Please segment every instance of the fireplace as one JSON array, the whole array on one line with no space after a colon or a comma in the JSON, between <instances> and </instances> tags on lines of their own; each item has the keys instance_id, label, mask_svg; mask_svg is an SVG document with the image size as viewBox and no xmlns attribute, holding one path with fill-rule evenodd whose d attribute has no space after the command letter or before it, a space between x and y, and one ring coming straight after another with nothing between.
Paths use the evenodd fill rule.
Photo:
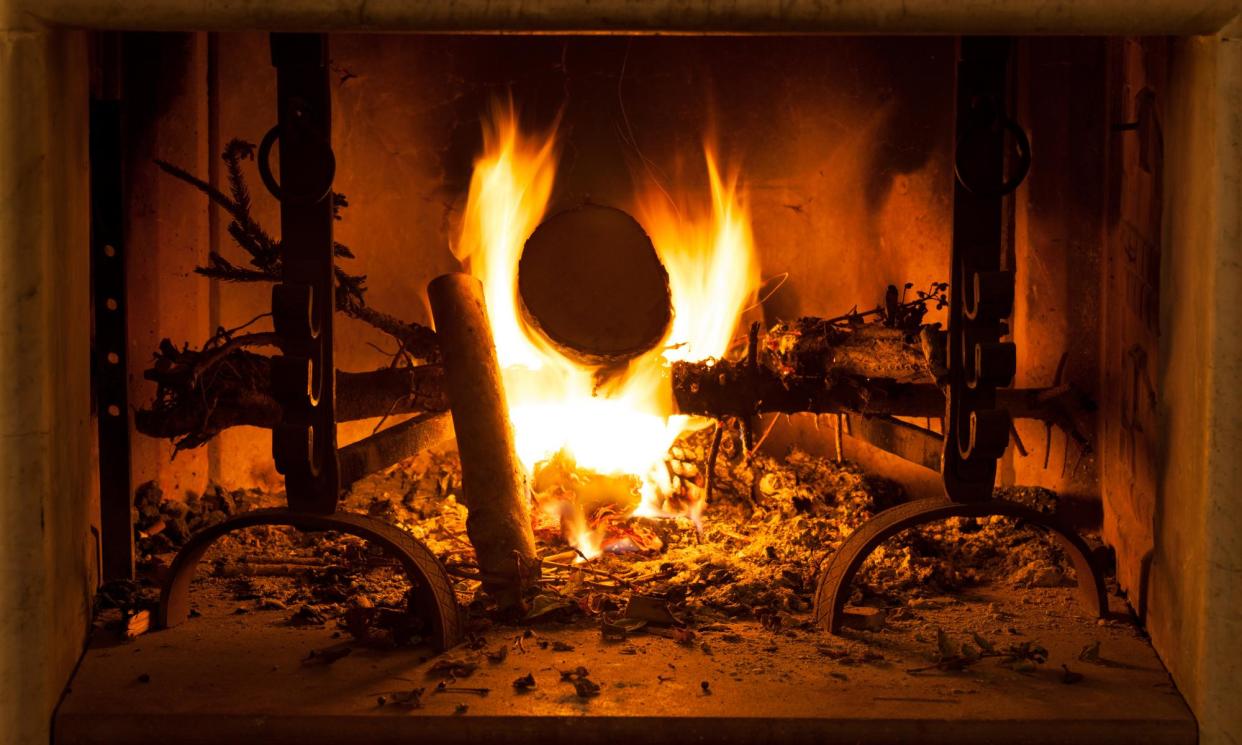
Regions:
<instances>
[{"instance_id":1,"label":"fireplace","mask_svg":"<svg viewBox=\"0 0 1242 745\"><path fill-rule=\"evenodd\" d=\"M70 2L34 14L68 27L11 32L6 91L41 79L44 105L14 109L6 137L16 238L41 250L14 255L9 490L23 494L4 544L16 571L5 669L41 671L4 712L18 741L109 742L508 740L963 740L1227 742L1240 727L1229 693L1238 616L1234 398L1224 377L1237 363L1225 301L1236 282L1237 55L1224 28L1233 10L1085 9L1028 30L1023 15L780 15L703 6L684 18L621 4L605 19L568 7L493 17L382 8L345 18L301 7L261 18L219 8L108 16Z\"/></svg>"}]
</instances>

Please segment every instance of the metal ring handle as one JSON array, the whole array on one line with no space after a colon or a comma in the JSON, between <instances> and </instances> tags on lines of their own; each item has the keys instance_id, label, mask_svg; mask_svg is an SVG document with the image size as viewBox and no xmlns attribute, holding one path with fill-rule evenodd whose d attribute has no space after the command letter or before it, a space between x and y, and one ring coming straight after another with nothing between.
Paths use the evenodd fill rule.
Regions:
<instances>
[{"instance_id":1,"label":"metal ring handle","mask_svg":"<svg viewBox=\"0 0 1242 745\"><path fill-rule=\"evenodd\" d=\"M904 503L878 513L858 527L822 565L815 593L814 620L831 634L840 634L846 614L845 608L856 575L869 555L891 537L910 528L955 517L974 518L992 516L1005 516L1050 532L1075 568L1079 599L1092 616L1103 618L1108 615L1108 598L1102 570L1093 559L1090 547L1071 525L1060 517L1040 512L1029 507L1002 499L987 499L978 502L960 503L935 498Z\"/></svg>"},{"instance_id":2,"label":"metal ring handle","mask_svg":"<svg viewBox=\"0 0 1242 745\"><path fill-rule=\"evenodd\" d=\"M335 175L336 164L334 152L329 144L323 143L327 167L323 185L312 190L308 190L304 193L286 193L271 171L270 162L271 149L280 136L280 127L278 125L271 128L264 136L259 146L257 158L257 163L260 176L264 184L271 194L284 204L303 205L318 203L329 196Z\"/></svg>"},{"instance_id":3,"label":"metal ring handle","mask_svg":"<svg viewBox=\"0 0 1242 745\"><path fill-rule=\"evenodd\" d=\"M1007 179L997 186L988 186L970 183L963 175L961 165L962 145L983 127L972 126L966 130L956 144L954 156L954 173L957 181L965 191L979 197L998 197L1007 195L1015 191L1024 180L1029 172L1031 161L1031 154L1029 138L1021 126L1011 119L1006 117L1000 119L1001 128L1013 136L1016 147L1018 160L1015 166L1015 172Z\"/></svg>"},{"instance_id":4,"label":"metal ring handle","mask_svg":"<svg viewBox=\"0 0 1242 745\"><path fill-rule=\"evenodd\" d=\"M290 526L305 532L339 531L356 536L381 548L400 563L411 584L409 610L415 612L430 625L429 641L436 650L450 649L460 643L464 635L465 616L456 599L451 578L438 558L425 544L395 526L369 516L345 512L324 515L280 509L264 509L240 513L194 534L172 561L162 585L157 620L161 629L176 626L188 619L190 608L190 587L197 565L216 540L230 532L261 525Z\"/></svg>"}]
</instances>

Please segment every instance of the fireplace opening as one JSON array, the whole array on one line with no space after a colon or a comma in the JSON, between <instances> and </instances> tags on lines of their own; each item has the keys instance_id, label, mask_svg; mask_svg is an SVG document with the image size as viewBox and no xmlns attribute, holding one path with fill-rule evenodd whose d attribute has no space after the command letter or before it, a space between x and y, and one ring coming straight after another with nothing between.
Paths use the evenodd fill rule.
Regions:
<instances>
[{"instance_id":1,"label":"fireplace opening","mask_svg":"<svg viewBox=\"0 0 1242 745\"><path fill-rule=\"evenodd\" d=\"M91 41L92 266L101 574L90 646L56 718L56 743L401 740L595 741L1112 741L1195 742L1198 726L1147 637L1161 419L1157 408L1167 40L1126 38L749 36L463 36L227 33L96 34Z\"/></svg>"}]
</instances>

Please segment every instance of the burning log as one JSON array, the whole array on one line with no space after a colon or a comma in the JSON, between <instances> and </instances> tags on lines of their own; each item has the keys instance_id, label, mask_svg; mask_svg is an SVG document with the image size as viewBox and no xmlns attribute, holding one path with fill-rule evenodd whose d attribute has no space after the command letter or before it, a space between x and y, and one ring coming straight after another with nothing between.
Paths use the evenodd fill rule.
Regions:
<instances>
[{"instance_id":1,"label":"burning log","mask_svg":"<svg viewBox=\"0 0 1242 745\"><path fill-rule=\"evenodd\" d=\"M648 235L634 218L619 209L589 204L558 213L542 222L525 244L518 270L518 288L524 319L567 355L593 365L622 363L656 346L665 336L672 318L669 277Z\"/></svg>"},{"instance_id":2,"label":"burning log","mask_svg":"<svg viewBox=\"0 0 1242 745\"><path fill-rule=\"evenodd\" d=\"M942 390L930 382L935 374L926 364L920 378L918 356L907 332L872 324L846 331L805 318L792 326L778 326L763 339L763 354L751 362L708 361L674 363L672 370L673 393L678 412L713 417L748 416L760 413L859 413L940 418L945 413ZM179 448L197 447L227 427L246 425L271 428L279 421L279 406L270 391L270 358L237 348L207 364L204 351L180 350L166 343L147 377L161 385L155 404L135 412L136 429L147 436L175 439ZM340 422L401 414L445 412L449 407L445 368L438 365L337 373L337 409ZM1090 407L1074 390L1063 387L1000 390L998 402L1018 418L1031 418L1053 423L1073 433L1072 412ZM383 468L402 457L401 450L385 446L385 457L365 459L366 467ZM935 348L934 333L923 333L924 348Z\"/></svg>"},{"instance_id":3,"label":"burning log","mask_svg":"<svg viewBox=\"0 0 1242 745\"><path fill-rule=\"evenodd\" d=\"M944 283L937 283L908 302L891 286L884 305L830 319L808 317L776 325L761 336L754 326L745 361L676 362L672 369L672 392L677 413L714 417L739 417L745 425L751 416L764 413L854 413L936 418L944 416L945 399L937 383L944 374L943 332L921 322L929 304L943 304ZM279 420L279 407L270 392L270 358L247 351L246 347L271 346L273 334L255 333L233 337L224 332L201 350L178 349L165 340L147 377L161 385L154 406L136 413L136 428L146 435L176 439L179 448L200 446L224 428L240 425L271 427ZM340 421L414 413L428 415L448 411L453 381L440 364L414 367L398 366L363 373L337 372L337 412ZM1089 439L1075 428L1075 413L1092 408L1092 403L1077 390L1060 387L1000 390L998 403L1016 418L1035 418L1065 430L1080 445L1089 446ZM346 483L383 468L422 447L433 434L444 434L442 425L427 423L382 431L342 454L348 467ZM500 385L493 354L485 386ZM503 404L484 416L506 421ZM511 452L512 446L494 442L486 446ZM485 319L482 307L473 312Z\"/></svg>"},{"instance_id":4,"label":"burning log","mask_svg":"<svg viewBox=\"0 0 1242 745\"><path fill-rule=\"evenodd\" d=\"M224 428L243 425L272 428L280 421L280 407L271 392L271 358L237 348L222 356L193 350L179 350L165 340L154 366L144 376L160 385L153 406L135 412L135 426L143 435L174 439L179 449L201 446ZM346 421L413 412L442 412L448 409L443 367L436 365L409 367L392 367L366 372L337 372L337 420Z\"/></svg>"},{"instance_id":5,"label":"burning log","mask_svg":"<svg viewBox=\"0 0 1242 745\"><path fill-rule=\"evenodd\" d=\"M879 323L845 324L813 317L803 317L790 324L779 324L765 334L760 345L762 349L758 362L783 374L804 378L835 379L847 375L904 382L926 382L931 376L927 358L920 348L920 330L897 327ZM932 327L927 327L929 333L940 333Z\"/></svg>"},{"instance_id":6,"label":"burning log","mask_svg":"<svg viewBox=\"0 0 1242 745\"><path fill-rule=\"evenodd\" d=\"M674 362L672 370L674 400L679 413L718 417L746 417L764 413L850 413L935 418L944 417L946 396L934 383L904 383L845 374L827 378L783 375L765 366L752 367L743 361ZM1027 418L1063 424L1065 409L1078 394L1067 386L1050 388L1002 389L998 391L998 406L1009 410L1014 418Z\"/></svg>"},{"instance_id":7,"label":"burning log","mask_svg":"<svg viewBox=\"0 0 1242 745\"><path fill-rule=\"evenodd\" d=\"M539 566L530 519L528 487L516 454L500 370L480 282L468 275L457 273L440 276L428 285L428 294L441 345L445 370L444 387L448 394L461 464L464 502L468 512L466 529L471 543L475 548L484 589L494 596L503 609L521 607L523 587L538 576Z\"/></svg>"},{"instance_id":8,"label":"burning log","mask_svg":"<svg viewBox=\"0 0 1242 745\"><path fill-rule=\"evenodd\" d=\"M833 319L801 318L791 324L778 324L761 338L753 326L745 361L712 360L697 362L675 362L672 367L673 398L679 413L718 417L739 417L744 422L758 413L847 413L934 418L944 417L946 402L938 383L944 374L945 343L938 324L921 324L929 304L944 305L945 284L937 283L907 303L891 285L884 305L863 313L853 312ZM997 406L1008 409L1013 418L1037 419L1060 427L1082 444L1089 442L1074 425L1074 412L1093 408L1089 399L1066 385L1051 388L999 389ZM878 322L863 322L866 316L877 316Z\"/></svg>"}]
</instances>

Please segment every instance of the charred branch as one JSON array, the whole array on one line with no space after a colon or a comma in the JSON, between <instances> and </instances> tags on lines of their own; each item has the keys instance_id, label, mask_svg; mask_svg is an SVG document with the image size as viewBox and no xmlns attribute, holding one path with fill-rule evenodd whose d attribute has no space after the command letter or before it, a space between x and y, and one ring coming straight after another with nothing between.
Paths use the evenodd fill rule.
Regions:
<instances>
[{"instance_id":1,"label":"charred branch","mask_svg":"<svg viewBox=\"0 0 1242 745\"><path fill-rule=\"evenodd\" d=\"M763 365L752 371L742 361L674 362L672 376L674 401L680 413L716 417L744 417L767 413L849 413L934 418L944 417L946 396L935 383L903 383L888 379L873 379L851 374L839 374L832 377L807 377L779 374ZM998 391L998 406L1009 410L1014 418L1035 419L1064 426L1072 419L1071 412L1090 408L1090 400L1068 386L1052 388L1002 389Z\"/></svg>"},{"instance_id":2,"label":"charred branch","mask_svg":"<svg viewBox=\"0 0 1242 745\"><path fill-rule=\"evenodd\" d=\"M933 383L905 383L838 373L833 378L780 375L766 366L757 366L752 377L745 362L713 361L672 365L673 398L678 412L718 418L751 416L761 413L850 413L939 418L944 415L944 392ZM214 353L177 349L165 342L155 366L145 376L161 386L153 406L136 412L136 429L149 436L174 439L180 449L199 446L224 429L234 426L274 427L281 415L270 388L270 358L237 348L206 366L203 360ZM444 412L449 410L443 368L438 366L394 367L365 372L337 372L337 418L347 421L418 412ZM1074 413L1091 409L1091 401L1071 386L999 390L999 404L1018 418L1036 419L1056 425L1075 436ZM239 343L258 334L234 340ZM1074 436L1082 444L1089 440Z\"/></svg>"},{"instance_id":3,"label":"charred branch","mask_svg":"<svg viewBox=\"0 0 1242 745\"><path fill-rule=\"evenodd\" d=\"M178 449L199 447L224 429L235 426L274 427L280 420L280 408L271 391L271 358L234 346L221 356L216 348L207 351L179 350L165 339L153 367L144 373L146 378L157 383L157 396L151 407L136 411L135 424L138 431L148 436L173 439ZM366 372L337 372L337 419L347 421L415 412L442 412L448 410L443 381L443 369L435 365L413 367L397 366ZM232 340L231 344L269 335L254 334Z\"/></svg>"},{"instance_id":4,"label":"charred branch","mask_svg":"<svg viewBox=\"0 0 1242 745\"><path fill-rule=\"evenodd\" d=\"M933 375L920 344L920 329L911 330L874 323L861 325L841 324L818 318L801 318L791 324L779 324L761 338L757 337L750 348L758 347L753 364L769 369L782 376L833 380L846 376L891 380L898 382L922 382L931 380Z\"/></svg>"}]
</instances>

